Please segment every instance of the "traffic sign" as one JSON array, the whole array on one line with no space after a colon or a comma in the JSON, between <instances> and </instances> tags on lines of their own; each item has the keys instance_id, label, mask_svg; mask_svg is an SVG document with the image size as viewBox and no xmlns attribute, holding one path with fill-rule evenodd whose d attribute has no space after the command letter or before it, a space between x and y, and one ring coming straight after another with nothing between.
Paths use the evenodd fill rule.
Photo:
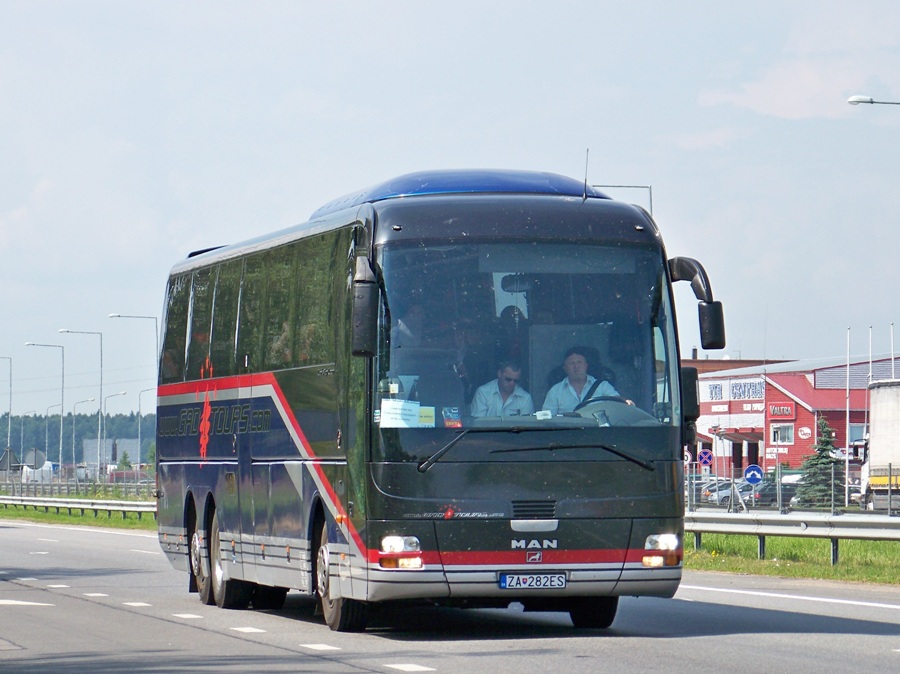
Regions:
<instances>
[{"instance_id":1,"label":"traffic sign","mask_svg":"<svg viewBox=\"0 0 900 674\"><path fill-rule=\"evenodd\" d=\"M685 465L687 465L691 463L693 459L692 453L688 450L684 450L684 461Z\"/></svg>"},{"instance_id":2,"label":"traffic sign","mask_svg":"<svg viewBox=\"0 0 900 674\"><path fill-rule=\"evenodd\" d=\"M763 479L763 472L759 465L755 464L751 464L746 467L744 471L744 477L747 482L752 485L759 484Z\"/></svg>"},{"instance_id":3,"label":"traffic sign","mask_svg":"<svg viewBox=\"0 0 900 674\"><path fill-rule=\"evenodd\" d=\"M709 449L701 449L698 453L698 461L701 465L706 466L710 466L713 462L713 452Z\"/></svg>"}]
</instances>

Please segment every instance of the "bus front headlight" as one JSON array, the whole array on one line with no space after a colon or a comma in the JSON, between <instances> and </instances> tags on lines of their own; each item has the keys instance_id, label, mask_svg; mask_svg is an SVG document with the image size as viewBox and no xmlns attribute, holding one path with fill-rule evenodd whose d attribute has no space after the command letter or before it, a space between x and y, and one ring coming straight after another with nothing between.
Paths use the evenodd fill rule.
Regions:
<instances>
[{"instance_id":1,"label":"bus front headlight","mask_svg":"<svg viewBox=\"0 0 900 674\"><path fill-rule=\"evenodd\" d=\"M642 559L643 566L653 568L672 566L677 566L682 562L683 552L679 538L676 534L666 533L662 534L652 534L645 539L645 550L650 554L645 554Z\"/></svg>"},{"instance_id":2,"label":"bus front headlight","mask_svg":"<svg viewBox=\"0 0 900 674\"><path fill-rule=\"evenodd\" d=\"M379 565L386 569L398 569L413 570L423 568L421 545L417 537L411 536L390 535L382 538L379 557Z\"/></svg>"}]
</instances>

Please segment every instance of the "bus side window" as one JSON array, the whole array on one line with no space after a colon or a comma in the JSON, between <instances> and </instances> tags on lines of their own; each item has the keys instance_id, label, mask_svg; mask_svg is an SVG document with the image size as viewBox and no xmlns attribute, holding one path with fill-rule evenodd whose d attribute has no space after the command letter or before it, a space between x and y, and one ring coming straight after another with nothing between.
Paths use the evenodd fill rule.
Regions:
<instances>
[{"instance_id":1,"label":"bus side window","mask_svg":"<svg viewBox=\"0 0 900 674\"><path fill-rule=\"evenodd\" d=\"M211 347L211 360L215 375L235 375L235 337L239 288L243 263L240 259L224 263L219 267L215 290Z\"/></svg>"},{"instance_id":2,"label":"bus side window","mask_svg":"<svg viewBox=\"0 0 900 674\"><path fill-rule=\"evenodd\" d=\"M291 366L293 362L293 343L294 339L293 328L296 318L293 299L291 295L291 280L294 274L295 246L274 249L267 254L268 279L267 286L265 326L265 368L270 369L279 369Z\"/></svg>"},{"instance_id":3,"label":"bus side window","mask_svg":"<svg viewBox=\"0 0 900 674\"><path fill-rule=\"evenodd\" d=\"M170 279L167 295L165 323L165 334L159 369L160 373L160 383L170 383L182 380L184 368L190 281L190 275L187 274Z\"/></svg>"},{"instance_id":4,"label":"bus side window","mask_svg":"<svg viewBox=\"0 0 900 674\"><path fill-rule=\"evenodd\" d=\"M187 364L186 371L188 380L211 376L208 370L209 364L209 341L211 325L212 289L214 278L214 269L200 269L193 273L191 292L189 341L187 351Z\"/></svg>"},{"instance_id":5,"label":"bus side window","mask_svg":"<svg viewBox=\"0 0 900 674\"><path fill-rule=\"evenodd\" d=\"M265 258L261 253L247 258L241 283L238 332L236 348L238 372L243 373L245 364L251 373L260 369L262 360L260 356L262 329L263 300L266 283L266 273Z\"/></svg>"},{"instance_id":6,"label":"bus side window","mask_svg":"<svg viewBox=\"0 0 900 674\"><path fill-rule=\"evenodd\" d=\"M336 279L340 277L335 266L335 256L332 251L336 238L332 235L322 235L298 242L299 264L293 281L298 289L311 288L318 288L320 292L297 290L298 303L295 320L296 330L294 346L295 350L294 364L302 366L331 363L335 361L331 305L333 294L332 289Z\"/></svg>"}]
</instances>

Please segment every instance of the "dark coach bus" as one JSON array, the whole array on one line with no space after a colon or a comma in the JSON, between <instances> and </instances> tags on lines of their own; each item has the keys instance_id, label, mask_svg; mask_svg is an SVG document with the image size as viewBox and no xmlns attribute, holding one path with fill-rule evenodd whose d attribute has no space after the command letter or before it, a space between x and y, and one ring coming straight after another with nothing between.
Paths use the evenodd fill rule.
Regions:
<instances>
[{"instance_id":1,"label":"dark coach bus","mask_svg":"<svg viewBox=\"0 0 900 674\"><path fill-rule=\"evenodd\" d=\"M158 393L157 454L159 540L164 551L205 603L227 608L279 608L290 588L317 598L332 630L364 630L369 610L377 605L422 602L446 606L497 607L520 601L527 610L567 611L576 627L609 627L622 595L672 597L683 573L683 444L691 442L697 411L696 370L680 369L671 282L689 280L698 301L703 348L724 347L723 314L701 265L689 258L667 259L657 226L645 210L613 200L580 181L551 174L507 171L443 171L407 175L329 203L301 225L238 244L196 253L174 267L168 280ZM572 348L584 357L589 375L607 386L587 392L575 409L549 409L548 391L568 378L562 363ZM511 373L506 382L530 397L533 406L474 415L476 390Z\"/></svg>"}]
</instances>

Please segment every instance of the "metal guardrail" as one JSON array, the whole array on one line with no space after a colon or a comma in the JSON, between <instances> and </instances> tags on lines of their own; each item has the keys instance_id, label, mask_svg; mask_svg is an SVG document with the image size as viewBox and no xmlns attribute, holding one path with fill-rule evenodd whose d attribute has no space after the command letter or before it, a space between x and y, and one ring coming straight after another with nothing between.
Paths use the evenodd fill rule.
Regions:
<instances>
[{"instance_id":1,"label":"metal guardrail","mask_svg":"<svg viewBox=\"0 0 900 674\"><path fill-rule=\"evenodd\" d=\"M752 535L758 538L758 559L765 559L766 536L800 537L829 539L831 543L831 562L834 566L838 561L840 540L865 540L900 541L900 519L884 515L802 513L779 514L775 512L728 513L720 512L690 512L685 514L685 532L694 534L694 548L700 550L703 533L714 533L730 535Z\"/></svg>"},{"instance_id":2,"label":"metal guardrail","mask_svg":"<svg viewBox=\"0 0 900 674\"><path fill-rule=\"evenodd\" d=\"M109 518L115 512L121 512L123 520L128 513L136 513L139 520L145 512L155 516L157 506L156 501L136 501L62 498L44 497L0 496L0 503L4 508L13 507L21 507L26 510L31 507L36 510L42 508L47 512L54 508L58 514L62 510L67 510L70 515L74 511L80 511L82 516L88 511L93 511L95 519L99 512L106 512Z\"/></svg>"}]
</instances>

